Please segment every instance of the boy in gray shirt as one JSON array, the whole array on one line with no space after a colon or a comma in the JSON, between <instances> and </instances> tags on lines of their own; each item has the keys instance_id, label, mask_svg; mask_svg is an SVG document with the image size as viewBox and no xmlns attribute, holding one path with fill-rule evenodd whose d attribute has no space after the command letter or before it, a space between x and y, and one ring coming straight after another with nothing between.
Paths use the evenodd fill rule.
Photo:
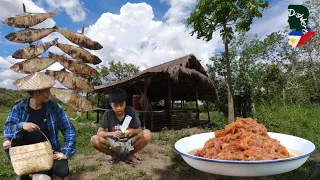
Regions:
<instances>
[{"instance_id":1,"label":"boy in gray shirt","mask_svg":"<svg viewBox=\"0 0 320 180\"><path fill-rule=\"evenodd\" d=\"M151 132L146 129L142 130L140 120L136 113L132 107L126 106L126 101L127 95L124 90L119 88L115 88L109 92L108 96L110 104L112 109L106 111L104 114L102 119L99 123L100 126L98 130L97 135L91 137L91 142L92 146L99 151L113 157L107 162L111 164L116 164L120 159L124 157L126 163L135 164L139 164L141 163L140 159L135 156L135 153L145 147L149 142L151 138ZM123 132L121 131L121 127L126 116L132 119L127 129Z\"/></svg>"}]
</instances>

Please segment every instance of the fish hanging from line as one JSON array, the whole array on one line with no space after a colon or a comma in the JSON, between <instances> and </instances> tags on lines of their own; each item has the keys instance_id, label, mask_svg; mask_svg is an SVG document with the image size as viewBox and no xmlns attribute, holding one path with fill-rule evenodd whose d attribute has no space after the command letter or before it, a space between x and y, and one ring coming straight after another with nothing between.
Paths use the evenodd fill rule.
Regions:
<instances>
[{"instance_id":1,"label":"fish hanging from line","mask_svg":"<svg viewBox=\"0 0 320 180\"><path fill-rule=\"evenodd\" d=\"M29 75L27 76L26 76L22 78L18 79L13 83L14 85L19 87L25 82L29 80L32 76L33 75Z\"/></svg>"},{"instance_id":2,"label":"fish hanging from line","mask_svg":"<svg viewBox=\"0 0 320 180\"><path fill-rule=\"evenodd\" d=\"M11 70L19 73L28 74L32 74L36 72L38 72L45 69L50 66L54 63L57 62L55 59L47 58L43 58L35 57L37 58L33 58L22 61L17 63L10 67Z\"/></svg>"},{"instance_id":3,"label":"fish hanging from line","mask_svg":"<svg viewBox=\"0 0 320 180\"><path fill-rule=\"evenodd\" d=\"M13 58L18 59L27 59L36 57L41 54L43 53L52 46L56 44L58 42L58 38L57 38L52 41L36 45L31 45L21 49L17 50L12 56Z\"/></svg>"},{"instance_id":4,"label":"fish hanging from line","mask_svg":"<svg viewBox=\"0 0 320 180\"><path fill-rule=\"evenodd\" d=\"M20 43L27 43L31 44L31 43L39 40L47 36L53 32L54 32L54 28L49 28L35 29L29 28L31 29L26 29L15 32L13 32L5 36L6 39L13 42Z\"/></svg>"},{"instance_id":5,"label":"fish hanging from line","mask_svg":"<svg viewBox=\"0 0 320 180\"><path fill-rule=\"evenodd\" d=\"M51 52L48 52L49 56L49 58L55 59L56 60L63 66L67 69L74 73L81 75L85 75L96 76L100 74L95 70L95 69L88 65L80 61L68 59L67 57L61 55L57 55Z\"/></svg>"},{"instance_id":6,"label":"fish hanging from line","mask_svg":"<svg viewBox=\"0 0 320 180\"><path fill-rule=\"evenodd\" d=\"M82 29L82 33L73 32L68 30L62 29L57 26L55 26L55 31L58 32L70 41L74 43L75 44L79 45L80 47L85 48L92 50L98 50L103 48L103 46L99 43L95 41L94 41L87 37L83 34L84 32L84 26Z\"/></svg>"},{"instance_id":7,"label":"fish hanging from line","mask_svg":"<svg viewBox=\"0 0 320 180\"><path fill-rule=\"evenodd\" d=\"M101 109L92 105L91 102L84 97L79 95L80 94L68 92L66 89L64 89L52 87L50 90L50 93L65 104L70 105L80 112L84 112Z\"/></svg>"},{"instance_id":8,"label":"fish hanging from line","mask_svg":"<svg viewBox=\"0 0 320 180\"><path fill-rule=\"evenodd\" d=\"M56 46L64 52L72 57L76 59L80 59L81 60L85 63L87 63L94 64L94 65L98 64L102 62L100 58L94 55L82 48L73 46L71 45L58 43L54 46Z\"/></svg>"},{"instance_id":9,"label":"fish hanging from line","mask_svg":"<svg viewBox=\"0 0 320 180\"><path fill-rule=\"evenodd\" d=\"M36 25L46 20L47 19L55 16L55 11L54 11L47 13L27 13L26 10L24 3L23 5L23 9L24 13L20 15L18 15L14 17L10 17L4 20L3 24L13 27L20 28L28 28Z\"/></svg>"},{"instance_id":10,"label":"fish hanging from line","mask_svg":"<svg viewBox=\"0 0 320 180\"><path fill-rule=\"evenodd\" d=\"M45 74L48 75L55 77L61 84L70 89L81 92L92 92L94 89L94 87L88 80L81 77L75 74L70 73L65 71L65 69L64 69L60 71L56 71L46 70Z\"/></svg>"}]
</instances>

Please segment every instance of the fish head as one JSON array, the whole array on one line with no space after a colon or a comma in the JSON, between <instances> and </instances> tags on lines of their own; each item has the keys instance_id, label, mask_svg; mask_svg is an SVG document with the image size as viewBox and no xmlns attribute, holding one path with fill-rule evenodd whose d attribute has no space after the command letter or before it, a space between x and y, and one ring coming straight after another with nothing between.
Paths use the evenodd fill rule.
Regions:
<instances>
[{"instance_id":1,"label":"fish head","mask_svg":"<svg viewBox=\"0 0 320 180\"><path fill-rule=\"evenodd\" d=\"M102 62L100 58L96 56L94 56L94 60L93 63L94 65L98 64Z\"/></svg>"},{"instance_id":2,"label":"fish head","mask_svg":"<svg viewBox=\"0 0 320 180\"><path fill-rule=\"evenodd\" d=\"M6 19L4 19L6 20L2 23L7 25L9 26L12 26L14 23L14 18L11 17Z\"/></svg>"},{"instance_id":3,"label":"fish head","mask_svg":"<svg viewBox=\"0 0 320 180\"><path fill-rule=\"evenodd\" d=\"M10 41L14 41L17 37L17 34L14 32L11 33L5 36L6 39Z\"/></svg>"},{"instance_id":4,"label":"fish head","mask_svg":"<svg viewBox=\"0 0 320 180\"><path fill-rule=\"evenodd\" d=\"M96 42L94 44L94 48L92 49L97 50L104 48L103 47L100 43Z\"/></svg>"},{"instance_id":5,"label":"fish head","mask_svg":"<svg viewBox=\"0 0 320 180\"><path fill-rule=\"evenodd\" d=\"M17 72L21 71L23 69L23 65L21 63L17 63L10 67L11 70Z\"/></svg>"}]
</instances>

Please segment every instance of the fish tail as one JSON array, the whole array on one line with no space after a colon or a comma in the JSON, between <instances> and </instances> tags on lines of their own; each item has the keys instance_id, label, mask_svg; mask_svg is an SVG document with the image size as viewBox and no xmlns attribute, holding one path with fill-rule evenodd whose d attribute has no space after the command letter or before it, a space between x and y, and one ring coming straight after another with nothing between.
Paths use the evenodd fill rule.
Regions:
<instances>
[{"instance_id":1,"label":"fish tail","mask_svg":"<svg viewBox=\"0 0 320 180\"><path fill-rule=\"evenodd\" d=\"M52 52L48 51L48 54L49 58L52 58L54 55Z\"/></svg>"},{"instance_id":2,"label":"fish tail","mask_svg":"<svg viewBox=\"0 0 320 180\"><path fill-rule=\"evenodd\" d=\"M55 16L56 14L55 13L57 9L53 10L49 13L51 16Z\"/></svg>"},{"instance_id":3,"label":"fish tail","mask_svg":"<svg viewBox=\"0 0 320 180\"><path fill-rule=\"evenodd\" d=\"M53 72L55 71L47 70L46 69L45 74L50 76L54 76L55 73Z\"/></svg>"},{"instance_id":4,"label":"fish tail","mask_svg":"<svg viewBox=\"0 0 320 180\"><path fill-rule=\"evenodd\" d=\"M56 31L59 31L60 28L56 25L52 28Z\"/></svg>"}]
</instances>

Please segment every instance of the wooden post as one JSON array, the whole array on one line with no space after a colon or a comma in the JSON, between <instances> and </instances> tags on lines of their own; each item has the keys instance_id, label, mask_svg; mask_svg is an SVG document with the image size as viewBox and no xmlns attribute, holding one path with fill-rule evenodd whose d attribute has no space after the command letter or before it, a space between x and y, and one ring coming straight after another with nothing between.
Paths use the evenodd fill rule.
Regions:
<instances>
[{"instance_id":1,"label":"wooden post","mask_svg":"<svg viewBox=\"0 0 320 180\"><path fill-rule=\"evenodd\" d=\"M170 111L171 109L171 98L172 100L171 93L172 93L171 90L171 80L169 76L168 81L168 85L167 100L167 117L169 118L170 124L170 128L172 128L172 120Z\"/></svg>"},{"instance_id":2,"label":"wooden post","mask_svg":"<svg viewBox=\"0 0 320 180\"><path fill-rule=\"evenodd\" d=\"M144 95L143 110L145 111L143 119L144 123L144 130L146 127L146 123L149 113L147 111L149 110L148 105L148 85L150 84L151 80L151 79L146 77L144 80ZM154 129L153 124L154 124L153 119L154 118L150 119L151 125L150 130L153 130Z\"/></svg>"},{"instance_id":3,"label":"wooden post","mask_svg":"<svg viewBox=\"0 0 320 180\"><path fill-rule=\"evenodd\" d=\"M198 92L197 83L195 83L195 92L196 102L197 116L197 120L199 120L199 111L198 98Z\"/></svg>"},{"instance_id":4,"label":"wooden post","mask_svg":"<svg viewBox=\"0 0 320 180\"><path fill-rule=\"evenodd\" d=\"M100 92L98 92L97 99L97 107L101 106L99 105L100 101ZM97 118L96 123L99 123L100 119L99 118L100 111L98 109L97 111Z\"/></svg>"},{"instance_id":5,"label":"wooden post","mask_svg":"<svg viewBox=\"0 0 320 180\"><path fill-rule=\"evenodd\" d=\"M210 122L210 112L209 105L209 101L207 101L207 107L208 119Z\"/></svg>"},{"instance_id":6,"label":"wooden post","mask_svg":"<svg viewBox=\"0 0 320 180\"><path fill-rule=\"evenodd\" d=\"M72 109L72 107L69 103L68 105L67 116L69 120L70 120Z\"/></svg>"},{"instance_id":7,"label":"wooden post","mask_svg":"<svg viewBox=\"0 0 320 180\"><path fill-rule=\"evenodd\" d=\"M86 97L87 100L89 100L89 92L87 92ZM86 119L88 119L89 113L87 110L86 115Z\"/></svg>"},{"instance_id":8,"label":"wooden post","mask_svg":"<svg viewBox=\"0 0 320 180\"><path fill-rule=\"evenodd\" d=\"M182 109L183 105L183 100L181 100L180 102L180 106Z\"/></svg>"}]
</instances>

